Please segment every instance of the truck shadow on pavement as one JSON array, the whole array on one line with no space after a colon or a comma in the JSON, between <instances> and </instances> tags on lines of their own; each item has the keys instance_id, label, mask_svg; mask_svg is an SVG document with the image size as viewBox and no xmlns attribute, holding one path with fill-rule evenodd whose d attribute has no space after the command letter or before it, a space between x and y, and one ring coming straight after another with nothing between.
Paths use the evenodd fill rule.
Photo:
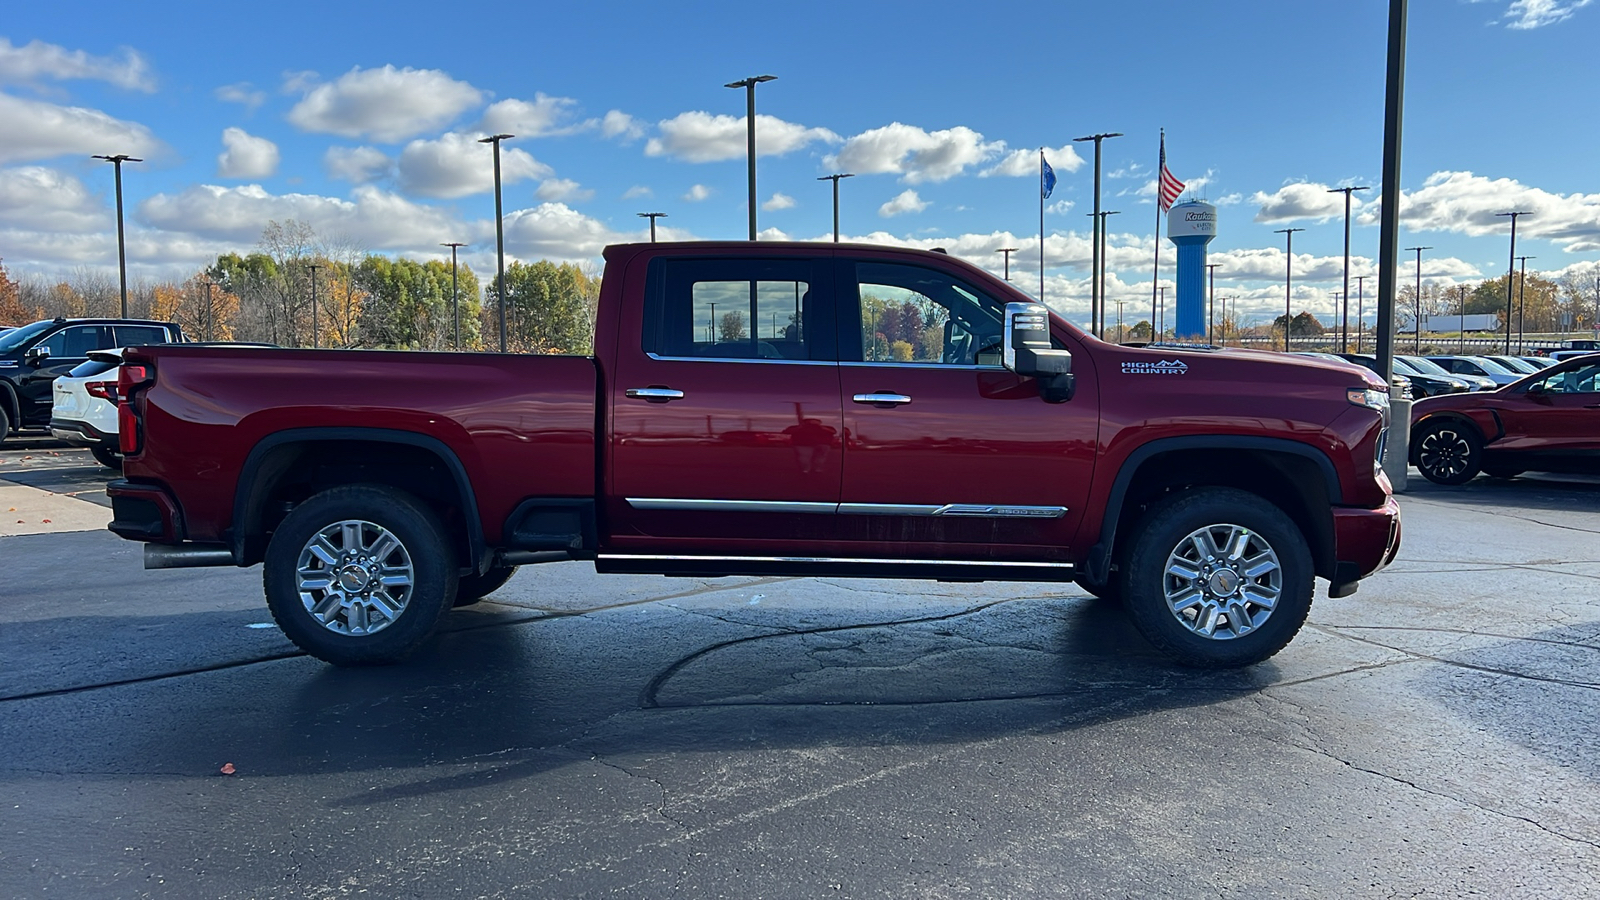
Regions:
<instances>
[{"instance_id":1,"label":"truck shadow on pavement","mask_svg":"<svg viewBox=\"0 0 1600 900\"><path fill-rule=\"evenodd\" d=\"M487 610L477 623L465 615L408 663L377 669L337 669L291 652L258 664L227 662L197 673L17 700L0 705L0 734L26 731L4 769L200 775L232 762L242 776L326 775L374 770L416 770L417 779L385 787L370 784L324 803L353 806L508 782L595 758L647 754L845 746L932 746L1032 732L1054 733L1179 707L1203 706L1260 691L1279 680L1273 663L1215 674L1178 669L1150 650L1113 605L1084 598L1016 598L929 616L842 621L838 610L787 609L784 620L830 619L819 626L754 625L648 604L597 616L518 618ZM202 628L190 615L168 623L139 620L142 627ZM134 624L110 619L94 626L113 631Z\"/></svg>"}]
</instances>

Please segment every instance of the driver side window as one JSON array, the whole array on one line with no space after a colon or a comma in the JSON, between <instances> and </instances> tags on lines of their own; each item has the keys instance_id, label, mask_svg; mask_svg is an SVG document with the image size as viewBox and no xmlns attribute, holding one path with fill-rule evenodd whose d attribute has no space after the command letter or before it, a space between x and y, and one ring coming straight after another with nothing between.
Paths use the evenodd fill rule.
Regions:
<instances>
[{"instance_id":1,"label":"driver side window","mask_svg":"<svg viewBox=\"0 0 1600 900\"><path fill-rule=\"evenodd\" d=\"M1547 376L1538 384L1545 393L1593 393L1600 392L1600 364L1577 367Z\"/></svg>"},{"instance_id":2,"label":"driver side window","mask_svg":"<svg viewBox=\"0 0 1600 900\"><path fill-rule=\"evenodd\" d=\"M1001 366L1001 343L1003 308L999 302L942 272L914 266L880 263L859 263L855 265L859 297L861 360L874 363L967 366Z\"/></svg>"}]
</instances>

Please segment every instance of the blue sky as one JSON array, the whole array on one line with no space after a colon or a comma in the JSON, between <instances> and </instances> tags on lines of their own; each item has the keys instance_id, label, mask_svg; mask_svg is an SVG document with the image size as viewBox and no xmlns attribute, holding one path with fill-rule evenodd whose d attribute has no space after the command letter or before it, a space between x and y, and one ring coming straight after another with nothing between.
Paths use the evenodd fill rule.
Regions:
<instances>
[{"instance_id":1,"label":"blue sky","mask_svg":"<svg viewBox=\"0 0 1600 900\"><path fill-rule=\"evenodd\" d=\"M482 272L492 268L493 218L489 152L474 139L493 130L520 135L504 145L508 251L515 256L597 263L602 246L646 234L639 211L665 211L664 238L739 239L746 235L743 93L721 85L754 74L779 76L758 89L760 227L764 237L812 240L831 236L830 172L856 172L840 186L845 238L940 247L999 271L1001 246L1015 246L1013 280L1038 290L1037 150L1045 146L1060 179L1046 216L1046 299L1071 315L1086 309L1092 170L1081 134L1124 132L1105 144L1103 206L1112 210L1110 296L1142 309L1150 293L1157 130L1166 128L1170 170L1220 209L1217 290L1264 317L1282 308L1283 227L1295 227L1296 302L1327 319L1342 270L1342 201L1326 188L1365 183L1352 232L1353 274L1375 272L1387 2L1287 3L1259 0L1014 3L984 9L953 3L626 3L467 5L282 2L271 7L186 3L86 7L13 5L0 28L0 255L14 275L44 277L116 268L111 169L88 155L125 152L148 159L125 170L130 268L136 277L184 277L221 251L250 251L268 220L293 218L369 251L430 257L448 240L470 241L465 258ZM1600 194L1593 182L1598 131L1586 94L1599 75L1600 5L1588 0L1411 0L1401 246L1428 245L1423 276L1446 284L1498 275L1505 269L1509 230L1497 210L1533 210L1519 225L1519 248L1541 272L1591 268L1600 257Z\"/></svg>"}]
</instances>

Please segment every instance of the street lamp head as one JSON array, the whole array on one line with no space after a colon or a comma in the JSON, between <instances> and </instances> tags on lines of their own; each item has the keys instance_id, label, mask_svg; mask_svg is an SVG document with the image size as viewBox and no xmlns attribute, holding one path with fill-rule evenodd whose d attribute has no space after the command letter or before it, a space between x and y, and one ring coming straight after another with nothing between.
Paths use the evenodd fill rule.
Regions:
<instances>
[{"instance_id":1,"label":"street lamp head","mask_svg":"<svg viewBox=\"0 0 1600 900\"><path fill-rule=\"evenodd\" d=\"M468 244L461 242L442 242L439 246L445 246L454 248L458 248L468 246Z\"/></svg>"},{"instance_id":2,"label":"street lamp head","mask_svg":"<svg viewBox=\"0 0 1600 900\"><path fill-rule=\"evenodd\" d=\"M1100 133L1083 137L1074 138L1073 141L1078 142L1095 141L1123 136L1123 133Z\"/></svg>"},{"instance_id":3,"label":"street lamp head","mask_svg":"<svg viewBox=\"0 0 1600 900\"><path fill-rule=\"evenodd\" d=\"M1325 192L1334 193L1346 193L1348 197L1349 192L1358 191L1371 190L1370 186L1351 186L1347 187L1329 189Z\"/></svg>"},{"instance_id":4,"label":"street lamp head","mask_svg":"<svg viewBox=\"0 0 1600 900\"><path fill-rule=\"evenodd\" d=\"M500 141L514 137L512 134L498 134L487 137L478 140L479 143L496 143Z\"/></svg>"},{"instance_id":5,"label":"street lamp head","mask_svg":"<svg viewBox=\"0 0 1600 900\"><path fill-rule=\"evenodd\" d=\"M829 180L837 182L837 180L850 177L854 177L854 173L841 173L837 174L829 175L819 177L815 180Z\"/></svg>"},{"instance_id":6,"label":"street lamp head","mask_svg":"<svg viewBox=\"0 0 1600 900\"><path fill-rule=\"evenodd\" d=\"M744 88L753 86L755 84L776 80L777 76L769 75L754 76L738 81L726 84L725 87L730 88Z\"/></svg>"},{"instance_id":7,"label":"street lamp head","mask_svg":"<svg viewBox=\"0 0 1600 900\"><path fill-rule=\"evenodd\" d=\"M668 214L661 212L642 212L635 214L639 217L652 218L668 217Z\"/></svg>"},{"instance_id":8,"label":"street lamp head","mask_svg":"<svg viewBox=\"0 0 1600 900\"><path fill-rule=\"evenodd\" d=\"M1495 213L1496 217L1515 217L1531 215L1532 211L1512 211L1508 212Z\"/></svg>"},{"instance_id":9,"label":"street lamp head","mask_svg":"<svg viewBox=\"0 0 1600 900\"><path fill-rule=\"evenodd\" d=\"M114 163L127 162L141 162L145 160L139 158L135 158L125 154L118 154L116 155L93 155L92 158L99 159Z\"/></svg>"}]
</instances>

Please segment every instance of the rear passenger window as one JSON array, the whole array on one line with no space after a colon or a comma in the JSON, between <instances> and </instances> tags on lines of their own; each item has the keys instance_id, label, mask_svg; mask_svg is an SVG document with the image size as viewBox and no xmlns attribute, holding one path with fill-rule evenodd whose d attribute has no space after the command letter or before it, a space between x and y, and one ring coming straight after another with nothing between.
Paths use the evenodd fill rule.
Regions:
<instances>
[{"instance_id":1,"label":"rear passenger window","mask_svg":"<svg viewBox=\"0 0 1600 900\"><path fill-rule=\"evenodd\" d=\"M117 346L132 346L165 343L169 341L167 331L164 327L156 326L146 326L116 325Z\"/></svg>"},{"instance_id":2,"label":"rear passenger window","mask_svg":"<svg viewBox=\"0 0 1600 900\"><path fill-rule=\"evenodd\" d=\"M797 361L831 358L832 349L826 335L823 291L810 260L674 260L666 259L652 266L645 313L643 350L659 357L683 358L788 360Z\"/></svg>"}]
</instances>

